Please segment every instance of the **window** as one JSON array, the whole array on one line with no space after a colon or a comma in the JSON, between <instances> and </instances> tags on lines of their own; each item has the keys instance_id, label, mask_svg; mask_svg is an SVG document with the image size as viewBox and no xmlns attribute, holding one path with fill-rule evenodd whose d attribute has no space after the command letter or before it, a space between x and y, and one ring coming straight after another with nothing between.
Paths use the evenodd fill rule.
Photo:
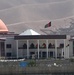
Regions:
<instances>
[{"instance_id":1,"label":"window","mask_svg":"<svg viewBox=\"0 0 74 75\"><path fill-rule=\"evenodd\" d=\"M7 58L8 57L11 57L11 53L6 53Z\"/></svg>"},{"instance_id":2,"label":"window","mask_svg":"<svg viewBox=\"0 0 74 75\"><path fill-rule=\"evenodd\" d=\"M7 44L6 47L7 48L11 48L11 44Z\"/></svg>"},{"instance_id":3,"label":"window","mask_svg":"<svg viewBox=\"0 0 74 75\"><path fill-rule=\"evenodd\" d=\"M63 48L64 46L64 44L62 42L60 45L60 48Z\"/></svg>"}]
</instances>

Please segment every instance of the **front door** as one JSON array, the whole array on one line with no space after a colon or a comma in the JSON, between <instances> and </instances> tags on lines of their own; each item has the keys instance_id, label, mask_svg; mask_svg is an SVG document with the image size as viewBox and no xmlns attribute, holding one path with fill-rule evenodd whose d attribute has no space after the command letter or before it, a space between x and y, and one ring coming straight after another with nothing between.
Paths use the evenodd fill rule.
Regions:
<instances>
[{"instance_id":1,"label":"front door","mask_svg":"<svg viewBox=\"0 0 74 75\"><path fill-rule=\"evenodd\" d=\"M30 52L30 56L31 60L34 54L35 56L35 52Z\"/></svg>"},{"instance_id":2,"label":"front door","mask_svg":"<svg viewBox=\"0 0 74 75\"><path fill-rule=\"evenodd\" d=\"M42 52L42 58L46 58L46 54L48 54L46 52Z\"/></svg>"}]
</instances>

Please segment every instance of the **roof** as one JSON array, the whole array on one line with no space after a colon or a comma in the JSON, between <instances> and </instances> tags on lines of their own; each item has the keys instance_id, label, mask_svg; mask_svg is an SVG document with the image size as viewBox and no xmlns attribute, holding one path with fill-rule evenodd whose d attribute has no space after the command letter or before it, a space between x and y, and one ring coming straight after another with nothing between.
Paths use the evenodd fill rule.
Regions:
<instances>
[{"instance_id":1,"label":"roof","mask_svg":"<svg viewBox=\"0 0 74 75\"><path fill-rule=\"evenodd\" d=\"M0 18L0 33L7 33L8 31L8 29L2 20Z\"/></svg>"},{"instance_id":2,"label":"roof","mask_svg":"<svg viewBox=\"0 0 74 75\"><path fill-rule=\"evenodd\" d=\"M27 30L20 34L21 35L40 35L40 34L31 29L27 29Z\"/></svg>"},{"instance_id":3,"label":"roof","mask_svg":"<svg viewBox=\"0 0 74 75\"><path fill-rule=\"evenodd\" d=\"M18 35L19 36L14 36L15 41L16 40L27 39L66 39L66 35L28 35L24 36Z\"/></svg>"}]
</instances>

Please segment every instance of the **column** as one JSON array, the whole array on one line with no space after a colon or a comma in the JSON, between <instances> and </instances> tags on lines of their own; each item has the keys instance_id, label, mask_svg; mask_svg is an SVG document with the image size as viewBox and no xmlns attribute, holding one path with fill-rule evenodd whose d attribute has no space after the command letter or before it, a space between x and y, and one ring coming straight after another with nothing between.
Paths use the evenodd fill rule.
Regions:
<instances>
[{"instance_id":1,"label":"column","mask_svg":"<svg viewBox=\"0 0 74 75\"><path fill-rule=\"evenodd\" d=\"M29 40L27 40L27 60L29 57Z\"/></svg>"},{"instance_id":2,"label":"column","mask_svg":"<svg viewBox=\"0 0 74 75\"><path fill-rule=\"evenodd\" d=\"M64 52L64 48L62 48L62 49L61 53L62 51L61 56L64 57L63 52Z\"/></svg>"},{"instance_id":3,"label":"column","mask_svg":"<svg viewBox=\"0 0 74 75\"><path fill-rule=\"evenodd\" d=\"M69 44L68 49L68 57L69 59L69 54L70 46L69 48L70 44L68 40L67 39L68 43L68 46Z\"/></svg>"},{"instance_id":4,"label":"column","mask_svg":"<svg viewBox=\"0 0 74 75\"><path fill-rule=\"evenodd\" d=\"M66 58L66 39L64 39L64 58Z\"/></svg>"},{"instance_id":5,"label":"column","mask_svg":"<svg viewBox=\"0 0 74 75\"><path fill-rule=\"evenodd\" d=\"M47 54L47 60L48 58L48 40L46 40L46 44Z\"/></svg>"},{"instance_id":6,"label":"column","mask_svg":"<svg viewBox=\"0 0 74 75\"><path fill-rule=\"evenodd\" d=\"M55 38L55 57L57 60L57 40Z\"/></svg>"},{"instance_id":7,"label":"column","mask_svg":"<svg viewBox=\"0 0 74 75\"><path fill-rule=\"evenodd\" d=\"M39 40L37 40L38 46L38 60L39 58Z\"/></svg>"},{"instance_id":8,"label":"column","mask_svg":"<svg viewBox=\"0 0 74 75\"><path fill-rule=\"evenodd\" d=\"M18 40L16 40L16 54L18 60Z\"/></svg>"}]
</instances>

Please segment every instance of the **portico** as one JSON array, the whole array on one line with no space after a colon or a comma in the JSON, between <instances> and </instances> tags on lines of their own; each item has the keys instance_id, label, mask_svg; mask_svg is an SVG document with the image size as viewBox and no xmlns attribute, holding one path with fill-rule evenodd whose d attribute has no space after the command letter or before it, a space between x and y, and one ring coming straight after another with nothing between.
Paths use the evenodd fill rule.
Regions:
<instances>
[{"instance_id":1,"label":"portico","mask_svg":"<svg viewBox=\"0 0 74 75\"><path fill-rule=\"evenodd\" d=\"M67 39L66 41L66 35L30 35L26 36L28 35L23 36L19 35L20 36L15 36L14 38L16 41L16 52L17 58L32 58L33 55L35 55L35 58L39 59L42 58L48 58L46 59L51 58L57 58L55 59L60 58L67 58L67 56L70 57L68 55L70 54L66 54L66 43Z\"/></svg>"}]
</instances>

